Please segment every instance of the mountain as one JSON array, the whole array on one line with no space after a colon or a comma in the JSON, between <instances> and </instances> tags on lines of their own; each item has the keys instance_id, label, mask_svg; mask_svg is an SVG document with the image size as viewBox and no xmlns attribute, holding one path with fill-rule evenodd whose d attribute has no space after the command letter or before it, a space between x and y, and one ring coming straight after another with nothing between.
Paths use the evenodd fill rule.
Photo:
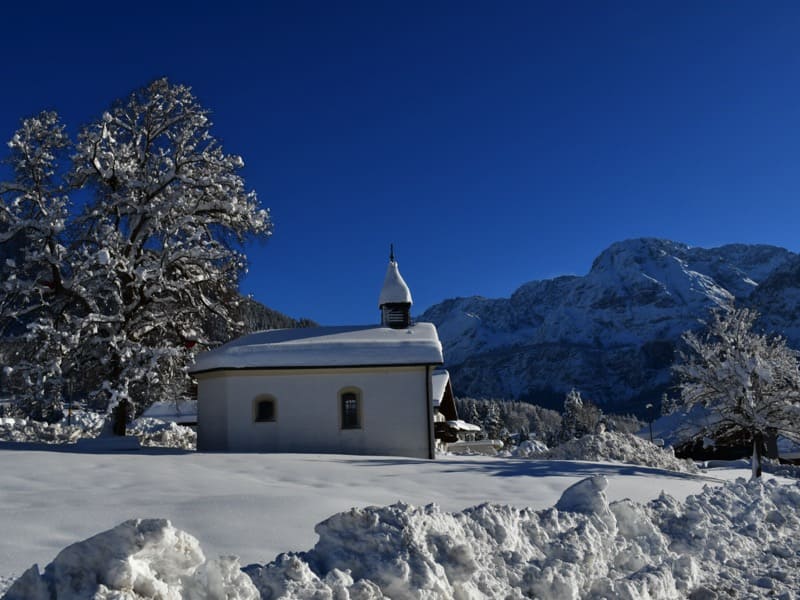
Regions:
<instances>
[{"instance_id":1,"label":"mountain","mask_svg":"<svg viewBox=\"0 0 800 600\"><path fill-rule=\"evenodd\" d=\"M645 402L659 403L661 394L672 385L670 369L682 331L699 328L711 308L736 305L753 307L763 314L762 323L768 331L784 334L792 344L800 344L800 255L775 246L734 244L706 250L662 239L642 238L614 243L597 257L586 276L566 276L523 284L508 298L490 299L477 296L449 299L426 310L418 319L437 324L457 395L514 398L560 409L565 393L574 386L582 395L608 410L642 413Z\"/></svg>"}]
</instances>

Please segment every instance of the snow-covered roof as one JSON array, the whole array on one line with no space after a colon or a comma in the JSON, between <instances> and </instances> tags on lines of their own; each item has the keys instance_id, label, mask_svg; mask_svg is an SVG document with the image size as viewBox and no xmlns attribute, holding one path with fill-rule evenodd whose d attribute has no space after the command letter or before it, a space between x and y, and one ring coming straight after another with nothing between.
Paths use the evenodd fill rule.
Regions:
<instances>
[{"instance_id":1,"label":"snow-covered roof","mask_svg":"<svg viewBox=\"0 0 800 600\"><path fill-rule=\"evenodd\" d=\"M184 423L197 423L197 402L193 400L176 402L174 401L161 401L153 403L142 415L144 417L154 418L169 422Z\"/></svg>"},{"instance_id":2,"label":"snow-covered roof","mask_svg":"<svg viewBox=\"0 0 800 600\"><path fill-rule=\"evenodd\" d=\"M438 407L440 405L445 393L447 384L450 379L449 372L444 369L436 369L432 375L432 402L434 407Z\"/></svg>"},{"instance_id":3,"label":"snow-covered roof","mask_svg":"<svg viewBox=\"0 0 800 600\"><path fill-rule=\"evenodd\" d=\"M391 260L389 263L378 303L379 308L385 304L394 303L405 303L412 304L412 297L409 289L399 272L397 261Z\"/></svg>"},{"instance_id":4,"label":"snow-covered roof","mask_svg":"<svg viewBox=\"0 0 800 600\"><path fill-rule=\"evenodd\" d=\"M194 373L224 369L347 366L405 365L418 364L436 365L443 362L442 348L435 326L430 323L418 323L401 330L378 326L345 326L270 330L254 333L234 340L218 348L198 355L190 371Z\"/></svg>"},{"instance_id":5,"label":"snow-covered roof","mask_svg":"<svg viewBox=\"0 0 800 600\"><path fill-rule=\"evenodd\" d=\"M450 420L445 423L453 429L470 432L477 432L481 431L481 427L461 420Z\"/></svg>"}]
</instances>

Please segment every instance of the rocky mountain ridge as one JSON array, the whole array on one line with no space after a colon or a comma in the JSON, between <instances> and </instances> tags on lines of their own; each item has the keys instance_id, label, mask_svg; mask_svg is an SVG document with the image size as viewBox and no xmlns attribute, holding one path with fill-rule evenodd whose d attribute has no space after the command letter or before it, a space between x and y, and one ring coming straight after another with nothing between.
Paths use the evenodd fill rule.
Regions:
<instances>
[{"instance_id":1,"label":"rocky mountain ridge","mask_svg":"<svg viewBox=\"0 0 800 600\"><path fill-rule=\"evenodd\" d=\"M550 407L560 407L567 390L575 386L587 398L606 408L641 413L645 402L657 402L672 384L670 369L682 331L699 328L711 308L733 305L751 306L762 313L764 330L785 335L791 344L800 348L800 255L775 246L737 244L707 249L661 239L641 238L614 243L597 257L586 275L560 277L523 284L509 298L491 299L477 296L451 299L430 307L418 319L437 324L457 394L474 396L524 399Z\"/></svg>"}]
</instances>

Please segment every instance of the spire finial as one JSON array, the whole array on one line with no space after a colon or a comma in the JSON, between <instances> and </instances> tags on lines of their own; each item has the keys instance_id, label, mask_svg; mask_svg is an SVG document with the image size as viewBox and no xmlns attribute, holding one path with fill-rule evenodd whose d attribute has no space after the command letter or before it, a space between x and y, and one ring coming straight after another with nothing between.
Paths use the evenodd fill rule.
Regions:
<instances>
[{"instance_id":1,"label":"spire finial","mask_svg":"<svg viewBox=\"0 0 800 600\"><path fill-rule=\"evenodd\" d=\"M393 247L393 243L391 244L390 245L390 262L395 262L394 251Z\"/></svg>"}]
</instances>

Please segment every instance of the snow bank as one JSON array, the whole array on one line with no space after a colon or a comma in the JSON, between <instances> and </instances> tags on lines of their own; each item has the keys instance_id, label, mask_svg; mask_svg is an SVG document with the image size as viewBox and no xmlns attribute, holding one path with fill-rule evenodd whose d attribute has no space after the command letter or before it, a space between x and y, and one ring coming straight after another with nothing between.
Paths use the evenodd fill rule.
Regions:
<instances>
[{"instance_id":1,"label":"snow bank","mask_svg":"<svg viewBox=\"0 0 800 600\"><path fill-rule=\"evenodd\" d=\"M240 571L237 558L229 557L206 561L198 541L190 535L174 528L167 519L129 520L110 530L67 547L40 574L37 565L33 566L20 577L5 594L4 600L49 600L59 598L91 598L95 600L125 599L130 600L156 598L164 600L227 598L247 600L259 598L259 594L249 578Z\"/></svg>"},{"instance_id":2,"label":"snow bank","mask_svg":"<svg viewBox=\"0 0 800 600\"><path fill-rule=\"evenodd\" d=\"M549 450L548 446L544 443L538 440L528 440L521 443L517 446L508 451L500 453L504 456L519 458L524 458L541 456Z\"/></svg>"},{"instance_id":3,"label":"snow bank","mask_svg":"<svg viewBox=\"0 0 800 600\"><path fill-rule=\"evenodd\" d=\"M320 540L309 553L283 554L268 565L245 568L265 598L391 598L396 599L609 597L637 599L654 598L716 597L710 590L734 590L747 597L769 594L788 599L800 585L795 565L800 547L798 539L800 486L782 487L775 483L737 483L704 491L683 504L665 495L644 506L627 500L609 503L605 495L606 479L600 476L580 481L565 491L555 508L539 511L486 504L457 513L443 513L434 504L419 509L400 503L388 507L356 509L333 516L316 527Z\"/></svg>"},{"instance_id":4,"label":"snow bank","mask_svg":"<svg viewBox=\"0 0 800 600\"><path fill-rule=\"evenodd\" d=\"M60 444L70 444L89 438L98 438L106 427L106 415L86 411L75 411L72 415L68 426L66 417L60 422L52 424L19 418L0 418L0 441ZM138 418L127 429L128 435L137 437L142 446L154 446L194 450L196 446L196 432L191 428L153 418Z\"/></svg>"},{"instance_id":5,"label":"snow bank","mask_svg":"<svg viewBox=\"0 0 800 600\"><path fill-rule=\"evenodd\" d=\"M97 598L273 598L428 599L609 597L627 599L716 598L718 593L739 597L774 597L789 600L800 587L800 573L796 568L800 547L800 483L781 485L775 481L755 482L738 481L703 491L682 503L665 494L644 505L628 500L608 502L605 477L597 476L579 481L566 490L553 508L537 511L487 503L452 514L431 505L417 508L401 502L387 507L356 508L334 515L316 526L319 541L309 552L280 554L271 564L246 566L244 577L235 558L206 561L196 539L161 520L131 521L63 550L41 575L35 565L10 588L4 599Z\"/></svg>"},{"instance_id":6,"label":"snow bank","mask_svg":"<svg viewBox=\"0 0 800 600\"><path fill-rule=\"evenodd\" d=\"M535 458L558 460L606 461L613 461L683 472L694 473L699 472L696 466L691 460L677 459L670 448L665 449L637 436L623 433L606 431L595 435L588 435L564 443L546 452L531 454Z\"/></svg>"},{"instance_id":7,"label":"snow bank","mask_svg":"<svg viewBox=\"0 0 800 600\"><path fill-rule=\"evenodd\" d=\"M74 443L81 438L97 436L102 428L102 419L99 424L89 421L83 422L77 417L78 421L73 421L74 424L67 425L65 421L58 423L47 423L21 418L0 418L0 441L9 442L31 442L57 444L66 443Z\"/></svg>"},{"instance_id":8,"label":"snow bank","mask_svg":"<svg viewBox=\"0 0 800 600\"><path fill-rule=\"evenodd\" d=\"M128 427L127 434L138 437L142 446L177 448L187 450L195 450L197 436L196 431L188 427L154 418L142 417L135 420L132 425Z\"/></svg>"}]
</instances>

